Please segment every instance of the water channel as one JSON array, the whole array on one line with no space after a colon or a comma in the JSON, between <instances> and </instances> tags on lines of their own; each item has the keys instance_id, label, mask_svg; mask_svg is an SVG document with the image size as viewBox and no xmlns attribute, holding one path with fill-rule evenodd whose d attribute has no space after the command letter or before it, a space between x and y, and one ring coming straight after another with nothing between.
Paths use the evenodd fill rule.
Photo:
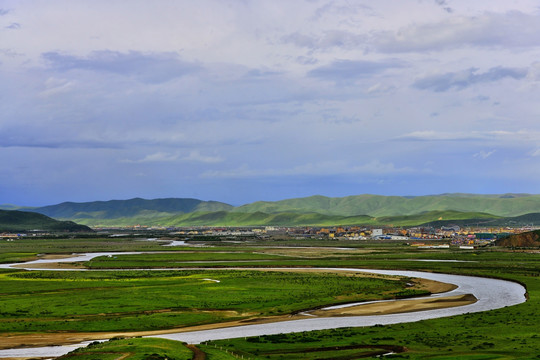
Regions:
<instances>
[{"instance_id":1,"label":"water channel","mask_svg":"<svg viewBox=\"0 0 540 360\"><path fill-rule=\"evenodd\" d=\"M517 283L502 280L478 277L413 271L402 271L366 269L338 269L345 271L352 271L422 278L458 285L456 289L445 293L432 296L450 296L468 294L472 294L479 300L475 303L451 308L383 315L358 316L325 318L311 317L305 319L263 324L256 324L209 330L174 333L152 336L196 344L204 341L242 337L266 335L347 327L357 327L392 324L416 321L490 310L516 305L525 301L525 288ZM78 347L85 346L86 342L73 345L26 348L0 350L0 358L21 357L48 357L53 358L67 353ZM72 257L63 259L43 259L24 263L24 268L29 270L34 269L33 265L45 263L87 261L98 256L111 256L134 253L114 253L98 253L76 254ZM21 268L21 264L2 264L0 268Z\"/></svg>"}]
</instances>

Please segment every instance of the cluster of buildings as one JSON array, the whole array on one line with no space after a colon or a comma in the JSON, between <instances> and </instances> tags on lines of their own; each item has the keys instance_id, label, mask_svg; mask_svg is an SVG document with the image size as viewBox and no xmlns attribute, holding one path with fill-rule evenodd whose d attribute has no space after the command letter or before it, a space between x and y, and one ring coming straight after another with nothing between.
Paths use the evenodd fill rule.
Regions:
<instances>
[{"instance_id":1,"label":"cluster of buildings","mask_svg":"<svg viewBox=\"0 0 540 360\"><path fill-rule=\"evenodd\" d=\"M495 228L475 227L444 226L439 228L429 227L413 227L407 228L387 227L383 228L356 226L312 227L288 227L267 226L263 227L186 227L175 228L157 227L141 227L128 229L136 232L141 231L159 231L178 236L248 237L269 238L276 236L288 236L300 239L359 240L387 240L404 241L412 246L437 247L457 246L465 248L486 245L503 236L533 230L533 228L517 228L499 227Z\"/></svg>"},{"instance_id":2,"label":"cluster of buildings","mask_svg":"<svg viewBox=\"0 0 540 360\"><path fill-rule=\"evenodd\" d=\"M280 227L274 226L252 227L181 227L177 228L165 227L148 227L144 226L96 229L98 234L114 237L123 236L131 236L152 233L158 233L177 236L190 237L218 237L222 238L249 237L255 237L262 239L282 236L300 239L359 240L403 241L412 246L425 247L442 247L457 246L463 248L473 248L489 244L499 238L512 234L535 230L531 227L521 228L497 227L499 228L471 227L463 228L456 226L443 226L439 228L429 227L412 227L408 228L388 227L383 228L358 226L312 227ZM14 239L27 236L35 236L39 234L35 231L28 234L0 233L0 239Z\"/></svg>"},{"instance_id":3,"label":"cluster of buildings","mask_svg":"<svg viewBox=\"0 0 540 360\"><path fill-rule=\"evenodd\" d=\"M434 248L456 246L464 249L473 248L486 245L502 237L512 234L535 230L531 228L516 228L500 227L496 228L476 227L461 228L457 226L441 227L442 228L426 227L396 228L390 227L382 228L351 226L338 226L334 227L271 227L249 228L206 228L178 229L174 234L193 236L249 236L268 237L286 235L301 239L322 239L359 240L404 241L413 246L428 248Z\"/></svg>"}]
</instances>

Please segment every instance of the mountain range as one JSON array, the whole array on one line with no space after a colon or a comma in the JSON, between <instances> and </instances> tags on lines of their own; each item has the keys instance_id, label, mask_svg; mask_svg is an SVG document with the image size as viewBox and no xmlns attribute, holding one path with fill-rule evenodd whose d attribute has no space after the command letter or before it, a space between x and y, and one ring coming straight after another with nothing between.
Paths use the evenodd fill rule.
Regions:
<instances>
[{"instance_id":1,"label":"mountain range","mask_svg":"<svg viewBox=\"0 0 540 360\"><path fill-rule=\"evenodd\" d=\"M180 198L170 198L149 200L138 198L127 200L115 200L78 203L70 202L36 208L22 208L15 205L1 205L5 209L17 209L36 212L58 219L69 220L88 225L132 225L136 224L176 226L202 225L215 226L284 225L347 225L358 224L371 225L390 224L406 226L428 223L443 225L450 221L464 225L468 223L488 223L494 226L509 224L526 224L540 222L540 195L516 194L484 195L454 193L428 196L385 196L368 194L335 198L320 196L315 196L277 201L260 201L236 207L222 202Z\"/></svg>"}]
</instances>

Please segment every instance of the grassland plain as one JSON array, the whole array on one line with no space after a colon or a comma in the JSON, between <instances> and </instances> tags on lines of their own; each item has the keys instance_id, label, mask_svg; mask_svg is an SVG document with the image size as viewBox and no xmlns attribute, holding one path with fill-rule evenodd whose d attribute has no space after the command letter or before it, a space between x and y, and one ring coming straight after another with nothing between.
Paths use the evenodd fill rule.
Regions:
<instances>
[{"instance_id":1,"label":"grassland plain","mask_svg":"<svg viewBox=\"0 0 540 360\"><path fill-rule=\"evenodd\" d=\"M285 258L269 261L259 262L259 266L280 266L360 267L394 269L410 269L502 278L520 282L527 287L529 299L526 303L517 306L491 311L407 324L321 331L246 339L236 339L210 342L200 348L214 352L225 349L237 355L252 359L353 359L388 351L387 346L396 346L396 352L387 358L432 359L530 359L539 358L540 336L537 329L540 318L538 310L540 303L540 259L538 253L490 248L476 251L440 250L420 250L394 243L377 243L350 250L329 250L324 248L315 248L308 252L302 249L266 248L257 252L295 256L300 253L309 254L309 258L299 259ZM457 262L425 262L416 260L453 260ZM303 242L295 241L287 245L307 245ZM237 264L234 266L254 266L254 264ZM399 348L406 351L398 352Z\"/></svg>"},{"instance_id":2,"label":"grassland plain","mask_svg":"<svg viewBox=\"0 0 540 360\"><path fill-rule=\"evenodd\" d=\"M539 359L540 337L538 333L540 294L540 254L522 251L508 251L504 249L486 249L471 251L443 250L420 250L395 242L377 242L373 243L344 241L322 242L303 240L284 240L234 245L213 241L216 247L191 249L169 254L152 254L146 259L129 258L133 255L95 259L99 263L114 268L116 264L146 260L158 268L173 261L181 265L201 261L213 253L224 262L197 264L197 267L222 266L229 263L236 267L279 267L347 267L420 270L502 278L520 282L528 288L529 302L502 309L414 323L362 328L341 329L210 342L200 346L207 353L210 360L228 359L240 356L251 359L356 359L390 349L396 353L388 358L433 359ZM19 271L11 271L1 274L10 281L36 281L34 291L41 296L47 287L59 280L64 281L61 292L75 290L82 281L87 282L89 291L99 283L97 278L88 278L82 273L62 274L58 272L45 273L37 272L29 274L43 274L41 278ZM149 282L159 288L174 278L169 271L136 271L110 272L106 271L91 276L104 276L106 284L127 283L145 284ZM212 287L222 283L200 280L199 275L216 281L220 270L189 277L191 281L199 282ZM8 247L0 247L5 258L26 256L16 244L11 244L14 255L7 254ZM35 246L53 248L59 251L62 247L57 245L47 245L47 240L38 240ZM293 311L293 307L275 304L275 313ZM126 246L135 251L135 244L146 246L144 242L129 241ZM463 262L426 262L417 260L454 260ZM247 252L255 254L249 263L244 263ZM26 322L22 313L18 320L22 323ZM134 344L133 353L140 353ZM163 324L161 318L153 324ZM334 248L320 247L331 244ZM259 257L262 253L270 257ZM342 287L340 280L336 285Z\"/></svg>"},{"instance_id":3,"label":"grassland plain","mask_svg":"<svg viewBox=\"0 0 540 360\"><path fill-rule=\"evenodd\" d=\"M14 262L9 259L9 257L18 256L24 257L23 261L31 260L29 257L36 259L38 254L66 254L90 252L106 252L117 251L121 252L134 251L171 251L176 249L169 247L162 247L159 242L153 241L144 241L145 238L113 238L89 236L87 237L34 238L30 237L20 237L13 241L3 240L0 239L0 263Z\"/></svg>"},{"instance_id":4,"label":"grassland plain","mask_svg":"<svg viewBox=\"0 0 540 360\"><path fill-rule=\"evenodd\" d=\"M10 271L0 274L0 324L3 332L90 331L138 331L163 329L213 323L251 317L287 314L324 305L346 302L393 298L405 295L426 294L426 291L407 289L407 277L399 281L361 276L345 276L329 273L312 273L211 270L201 271L111 271L89 272L51 271Z\"/></svg>"}]
</instances>

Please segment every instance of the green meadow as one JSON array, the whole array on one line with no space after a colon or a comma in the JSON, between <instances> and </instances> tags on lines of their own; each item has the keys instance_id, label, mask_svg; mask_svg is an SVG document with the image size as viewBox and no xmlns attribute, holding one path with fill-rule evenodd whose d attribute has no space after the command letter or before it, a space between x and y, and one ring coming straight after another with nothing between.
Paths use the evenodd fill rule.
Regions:
<instances>
[{"instance_id":1,"label":"green meadow","mask_svg":"<svg viewBox=\"0 0 540 360\"><path fill-rule=\"evenodd\" d=\"M0 321L3 332L86 331L123 331L154 330L213 323L250 317L286 314L319 306L345 302L393 298L404 294L426 293L406 289L406 277L399 281L324 273L309 273L213 270L195 271L134 271L106 271L93 272L73 271L7 271L0 274Z\"/></svg>"}]
</instances>

